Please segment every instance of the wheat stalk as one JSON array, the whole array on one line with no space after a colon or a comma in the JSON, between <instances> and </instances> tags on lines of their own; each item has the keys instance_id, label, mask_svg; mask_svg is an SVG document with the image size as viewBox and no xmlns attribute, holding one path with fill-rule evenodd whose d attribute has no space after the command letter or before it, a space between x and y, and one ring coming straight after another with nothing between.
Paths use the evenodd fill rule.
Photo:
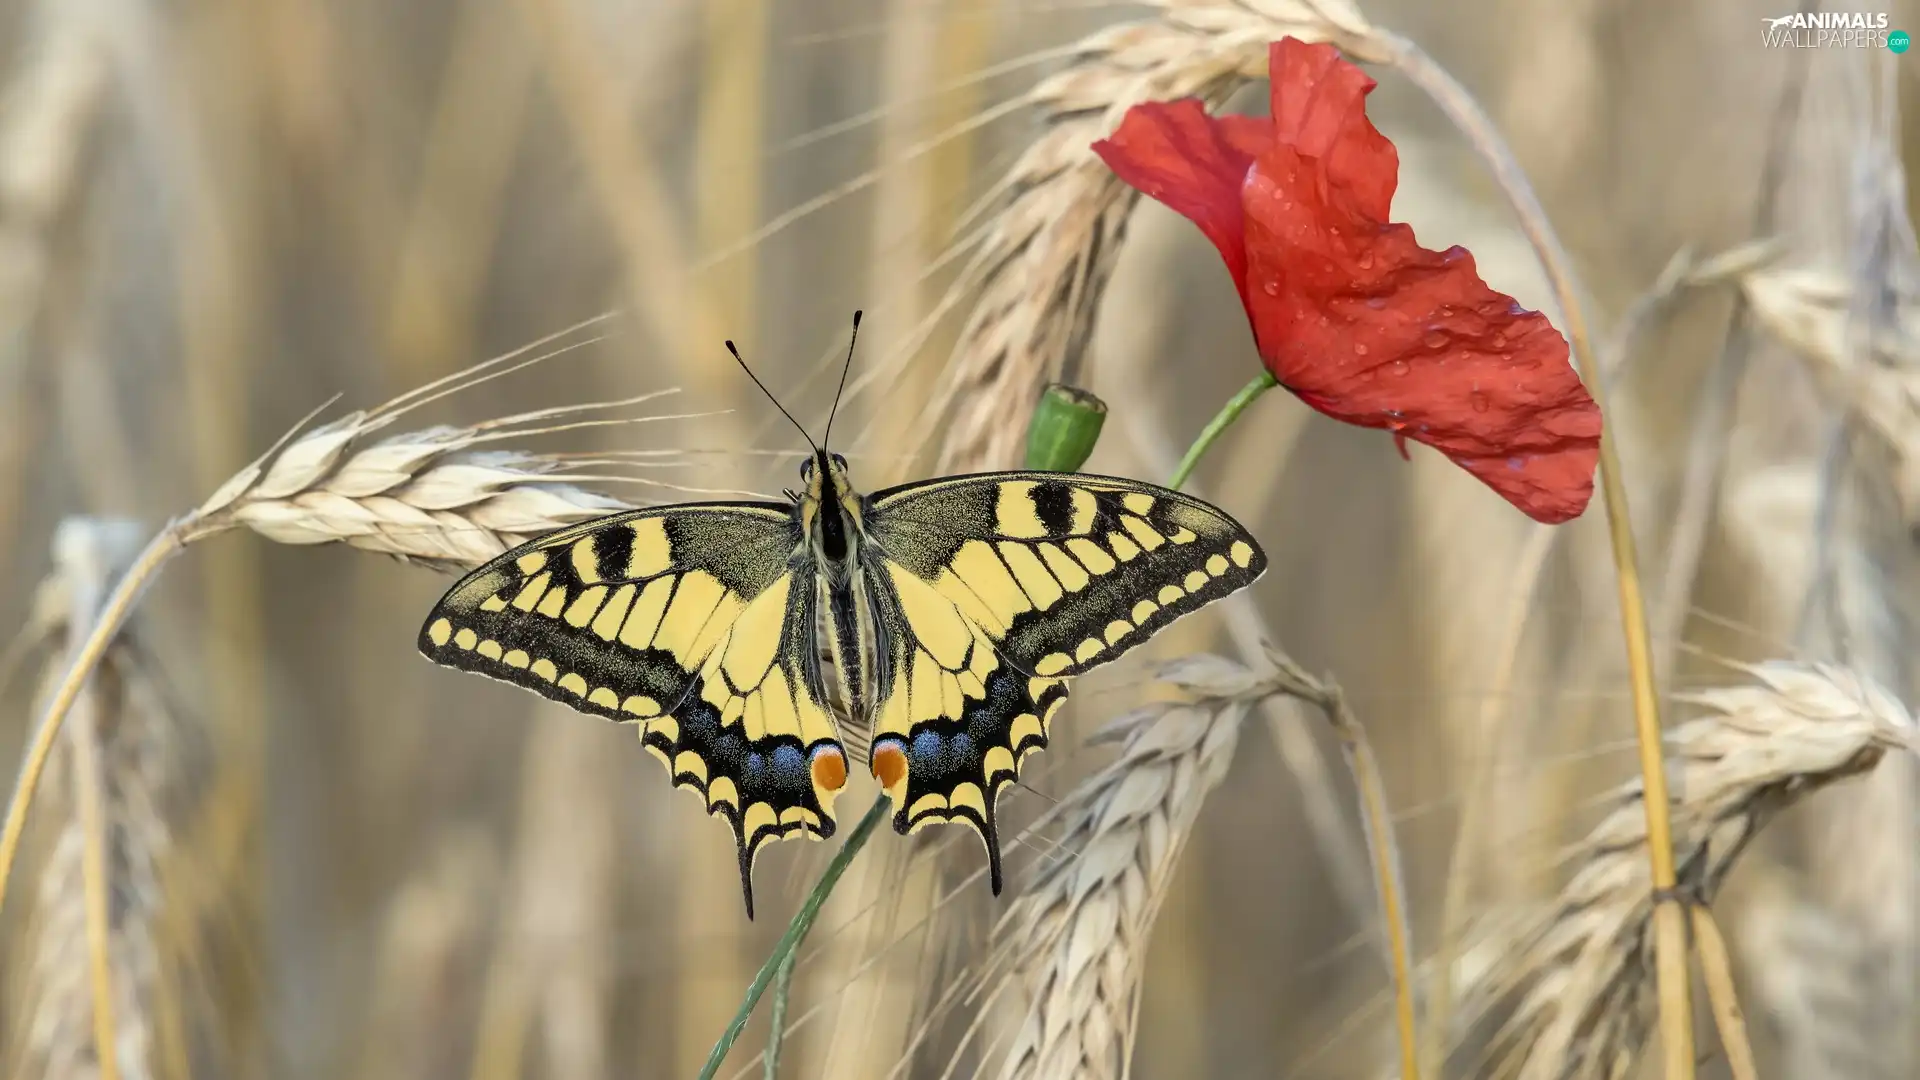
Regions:
<instances>
[{"instance_id":1,"label":"wheat stalk","mask_svg":"<svg viewBox=\"0 0 1920 1080\"><path fill-rule=\"evenodd\" d=\"M1635 779L1615 790L1599 823L1567 855L1574 874L1552 903L1519 925L1490 934L1503 961L1464 988L1462 1019L1491 1033L1484 1049L1456 1037L1455 1072L1503 1080L1616 1080L1627 1075L1650 1033L1651 924L1655 902L1644 854L1646 831L1641 784ZM1704 714L1672 730L1666 740L1674 796L1671 808L1680 885L1697 903L1709 902L1750 840L1777 812L1819 787L1872 769L1887 751L1916 749L1914 721L1898 700L1854 671L1836 666L1776 661L1749 668L1755 682L1681 695ZM1483 1058L1484 1072L1461 1059Z\"/></svg>"}]
</instances>

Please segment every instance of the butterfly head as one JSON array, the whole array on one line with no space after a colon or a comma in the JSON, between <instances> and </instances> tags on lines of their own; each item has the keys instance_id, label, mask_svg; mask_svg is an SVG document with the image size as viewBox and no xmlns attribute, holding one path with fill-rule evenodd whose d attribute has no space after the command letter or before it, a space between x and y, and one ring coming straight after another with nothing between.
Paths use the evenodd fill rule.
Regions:
<instances>
[{"instance_id":1,"label":"butterfly head","mask_svg":"<svg viewBox=\"0 0 1920 1080\"><path fill-rule=\"evenodd\" d=\"M816 449L801 465L801 475L804 485L797 501L802 525L817 556L828 565L844 564L849 560L858 537L862 515L862 500L849 481L846 458L824 449Z\"/></svg>"}]
</instances>

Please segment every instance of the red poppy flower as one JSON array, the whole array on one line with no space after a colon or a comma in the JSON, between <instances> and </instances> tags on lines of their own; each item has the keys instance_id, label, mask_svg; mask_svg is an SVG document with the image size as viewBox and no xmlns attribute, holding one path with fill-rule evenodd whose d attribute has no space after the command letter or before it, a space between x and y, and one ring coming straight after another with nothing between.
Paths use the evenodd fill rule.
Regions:
<instances>
[{"instance_id":1,"label":"red poppy flower","mask_svg":"<svg viewBox=\"0 0 1920 1080\"><path fill-rule=\"evenodd\" d=\"M1135 105L1112 137L1092 146L1120 179L1192 220L1220 250L1240 292L1264 363L1278 381L1318 411L1348 423L1393 431L1404 457L1407 438L1436 448L1535 519L1555 524L1578 516L1590 501L1601 430L1598 408L1569 364L1567 343L1544 317L1485 285L1463 247L1436 253L1417 245L1411 227L1387 220L1398 169L1396 148L1366 119L1364 98L1377 84L1328 45L1310 45L1289 37L1270 46L1271 119L1208 115L1198 100Z\"/></svg>"}]
</instances>

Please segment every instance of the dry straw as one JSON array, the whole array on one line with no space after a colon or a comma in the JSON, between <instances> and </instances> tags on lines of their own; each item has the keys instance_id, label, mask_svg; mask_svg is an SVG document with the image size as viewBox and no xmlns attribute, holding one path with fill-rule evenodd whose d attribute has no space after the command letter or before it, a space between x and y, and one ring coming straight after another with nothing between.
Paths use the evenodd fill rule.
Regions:
<instances>
[{"instance_id":1,"label":"dry straw","mask_svg":"<svg viewBox=\"0 0 1920 1080\"><path fill-rule=\"evenodd\" d=\"M1617 1080L1628 1075L1651 1029L1647 976L1652 963L1651 921L1654 901L1643 852L1646 841L1643 789L1637 781L1624 784L1608 798L1603 818L1566 856L1573 874L1552 903L1520 925L1507 924L1482 942L1503 959L1464 988L1452 1073L1498 1080ZM1697 904L1708 904L1754 835L1781 810L1815 789L1873 768L1886 752L1916 749L1914 720L1895 697L1852 670L1835 666L1775 661L1751 667L1754 682L1682 695L1703 714L1675 729L1666 738L1675 798L1671 809L1681 887ZM1724 950L1708 950L1709 982L1724 978Z\"/></svg>"}]
</instances>

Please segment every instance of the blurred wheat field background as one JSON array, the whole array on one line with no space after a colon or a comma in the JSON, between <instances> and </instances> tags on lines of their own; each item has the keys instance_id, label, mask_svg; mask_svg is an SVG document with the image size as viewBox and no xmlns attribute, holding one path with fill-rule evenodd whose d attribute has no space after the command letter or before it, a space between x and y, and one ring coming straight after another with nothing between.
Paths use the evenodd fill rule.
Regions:
<instances>
[{"instance_id":1,"label":"blurred wheat field background","mask_svg":"<svg viewBox=\"0 0 1920 1080\"><path fill-rule=\"evenodd\" d=\"M161 526L201 506L216 523L165 566L76 698L37 792L0 916L0 1073L18 1077L691 1078L837 843L772 845L758 867L758 921L745 920L726 837L621 728L422 661L412 643L448 575L530 534L626 505L790 486L804 446L720 349L729 337L803 422L824 421L852 310L867 316L837 436L866 490L939 471L1016 466L1031 402L1049 379L1090 387L1112 410L1089 470L1163 482L1209 415L1259 368L1244 315L1204 238L1159 205L1087 186L1116 104L1186 93L1261 111L1267 41L1294 32L1380 62L1375 29L1416 42L1492 115L1573 258L1631 507L1666 723L1676 858L1725 938L1760 1077L1898 1080L1920 1074L1920 791L1911 721L1920 594L1920 275L1905 171L1914 160L1915 59L1880 49L1764 49L1755 4L1204 0L415 0L411 2L0 0L0 546L10 627L0 745L19 759L118 577ZM847 1079L1397 1077L1393 980L1359 803L1335 728L1276 682L1263 639L1339 689L1379 761L1414 947L1424 1077L1657 1077L1646 845L1605 508L1553 530L1532 524L1447 461L1267 394L1203 464L1192 486L1252 528L1273 560L1247 604L1208 609L1080 683L1048 750L1006 796L1008 895L989 896L979 846L956 828L874 838L834 894L797 961L779 1075ZM1431 247L1468 246L1488 283L1566 324L1549 279L1487 164L1405 72L1378 62L1371 115L1402 156L1395 212ZM541 362L382 413L381 404L519 349ZM1748 1075L1697 985L1699 1076ZM763 1005L719 1075L759 1077L771 1027Z\"/></svg>"}]
</instances>

